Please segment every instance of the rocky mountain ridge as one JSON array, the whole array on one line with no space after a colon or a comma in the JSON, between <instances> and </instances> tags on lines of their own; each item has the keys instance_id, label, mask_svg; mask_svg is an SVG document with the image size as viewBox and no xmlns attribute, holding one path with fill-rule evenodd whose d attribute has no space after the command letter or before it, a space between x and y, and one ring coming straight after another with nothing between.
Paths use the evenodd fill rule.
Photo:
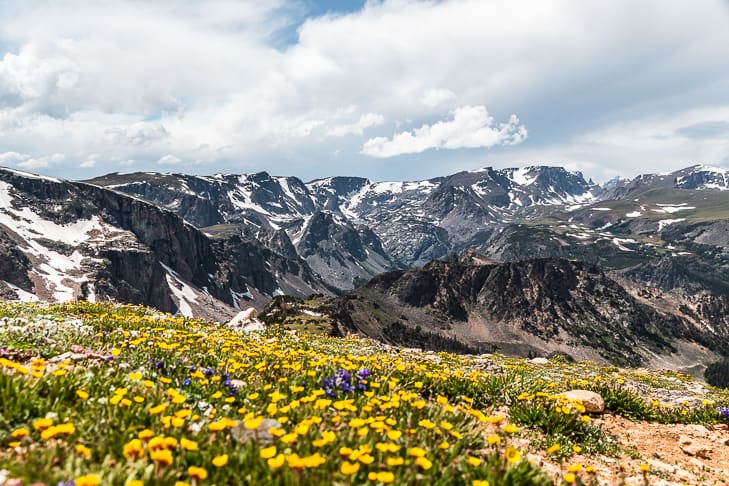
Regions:
<instances>
[{"instance_id":1,"label":"rocky mountain ridge","mask_svg":"<svg viewBox=\"0 0 729 486\"><path fill-rule=\"evenodd\" d=\"M597 266L580 261L561 258L544 258L503 263L491 262L479 255L472 253L461 260L435 261L421 268L392 271L378 275L365 285L338 298L322 300L318 309L307 310L282 301L274 302L264 310L263 317L278 315L272 320L295 322L298 316L316 313L327 317L334 333L344 334L355 332L398 345L472 352L497 352L527 356L546 356L552 353L563 353L576 358L634 366L658 363L658 357L671 356L671 360L685 371L698 364L710 362L728 351L724 338L729 334L729 321L724 313L727 301L708 300L692 305L668 305L663 294L642 288L636 291L605 274Z\"/></svg>"},{"instance_id":2,"label":"rocky mountain ridge","mask_svg":"<svg viewBox=\"0 0 729 486\"><path fill-rule=\"evenodd\" d=\"M265 174L200 176L149 173L111 174L86 182L70 182L0 169L0 277L3 297L46 300L105 299L146 304L175 313L225 319L249 305L260 309L274 296L348 293L335 307L333 319L342 325L332 332L358 332L393 342L426 341L471 349L495 347L522 354L579 349L580 356L624 363L664 362L684 367L707 363L726 351L720 346L729 331L729 231L729 192L722 189L719 169L689 168L670 175L643 176L599 186L559 167L529 167L521 169L484 169L416 182L373 182L357 177L336 177L308 182ZM415 288L410 298L383 284ZM467 258L478 260L473 269L462 269Z\"/></svg>"},{"instance_id":3,"label":"rocky mountain ridge","mask_svg":"<svg viewBox=\"0 0 729 486\"><path fill-rule=\"evenodd\" d=\"M264 172L246 175L196 176L148 173L111 174L93 179L88 182L142 198L176 213L199 228L244 225L258 239L268 239L267 233L277 232L282 239L289 239L292 247L333 286L345 290L352 288L381 271L420 265L467 248L501 223L531 207L574 204L594 198L597 186L584 180L581 174L556 167L528 167L521 169L485 169L461 172L450 176L412 182L375 182L355 177L333 177L305 183L297 178L272 176ZM335 250L327 243L331 234L348 235Z\"/></svg>"},{"instance_id":4,"label":"rocky mountain ridge","mask_svg":"<svg viewBox=\"0 0 729 486\"><path fill-rule=\"evenodd\" d=\"M286 292L304 294L328 289L326 285L302 262L277 255L258 244L233 238L229 241L213 240L175 214L139 199L87 183L66 181L3 169L0 173L0 253L4 256L0 276L0 291L5 298L54 301L111 299L116 301L146 304L165 311L219 318L232 315L245 295L248 305L265 303L273 295Z\"/></svg>"},{"instance_id":5,"label":"rocky mountain ridge","mask_svg":"<svg viewBox=\"0 0 729 486\"><path fill-rule=\"evenodd\" d=\"M88 182L143 198L174 212L211 235L233 231L252 241L259 241L272 250L303 259L334 289L345 290L353 289L381 271L420 266L473 247L497 260L508 261L534 257L571 257L593 262L605 270L621 271L639 265L653 264L666 256L679 257L710 268L708 280L725 280L729 273L729 238L723 230L729 217L729 171L698 165L667 174L649 174L599 185L561 167L530 166L522 168L473 170L426 180L407 182L373 182L359 177L334 177L305 182L297 178L273 176L266 174L197 176L149 173L109 174ZM658 280L653 275L638 283L650 284ZM640 278L646 272L625 272Z\"/></svg>"}]
</instances>

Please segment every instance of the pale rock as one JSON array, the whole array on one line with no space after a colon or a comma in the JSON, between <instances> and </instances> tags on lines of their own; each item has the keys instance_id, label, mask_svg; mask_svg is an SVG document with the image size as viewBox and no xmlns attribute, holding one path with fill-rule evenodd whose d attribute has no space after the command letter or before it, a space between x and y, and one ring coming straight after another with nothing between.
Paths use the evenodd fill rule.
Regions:
<instances>
[{"instance_id":1,"label":"pale rock","mask_svg":"<svg viewBox=\"0 0 729 486\"><path fill-rule=\"evenodd\" d=\"M564 396L568 399L581 401L587 412L594 413L603 413L605 408L603 397L599 394L591 391L576 389L564 393Z\"/></svg>"},{"instance_id":2,"label":"pale rock","mask_svg":"<svg viewBox=\"0 0 729 486\"><path fill-rule=\"evenodd\" d=\"M665 462L659 460L653 459L648 459L647 462L651 467L651 469L662 472L682 481L688 481L693 475L689 472L676 465L669 464Z\"/></svg>"},{"instance_id":3,"label":"pale rock","mask_svg":"<svg viewBox=\"0 0 729 486\"><path fill-rule=\"evenodd\" d=\"M703 471L709 467L706 464L701 461L693 457L689 459L689 463L696 467L699 471Z\"/></svg>"},{"instance_id":4,"label":"pale rock","mask_svg":"<svg viewBox=\"0 0 729 486\"><path fill-rule=\"evenodd\" d=\"M690 433L693 437L702 438L706 438L710 436L710 432L705 426L698 424L690 424L685 426L686 432Z\"/></svg>"},{"instance_id":5,"label":"pale rock","mask_svg":"<svg viewBox=\"0 0 729 486\"><path fill-rule=\"evenodd\" d=\"M541 466L543 462L543 458L540 456L536 454L530 453L531 454L527 454L526 458L529 462L538 466Z\"/></svg>"},{"instance_id":6,"label":"pale rock","mask_svg":"<svg viewBox=\"0 0 729 486\"><path fill-rule=\"evenodd\" d=\"M275 419L265 418L257 429L253 430L246 429L242 421L241 421L237 427L231 429L231 435L237 440L243 443L246 443L253 440L260 444L268 444L274 442L274 436L268 431L272 428L282 428L282 424Z\"/></svg>"},{"instance_id":7,"label":"pale rock","mask_svg":"<svg viewBox=\"0 0 729 486\"><path fill-rule=\"evenodd\" d=\"M544 365L549 363L549 361L547 358L541 357L535 357L537 358L530 359L529 362L533 364Z\"/></svg>"},{"instance_id":8,"label":"pale rock","mask_svg":"<svg viewBox=\"0 0 729 486\"><path fill-rule=\"evenodd\" d=\"M679 438L679 447L684 453L694 457L698 457L706 459L710 459L711 448L707 445L700 442L690 437L682 434Z\"/></svg>"},{"instance_id":9,"label":"pale rock","mask_svg":"<svg viewBox=\"0 0 729 486\"><path fill-rule=\"evenodd\" d=\"M643 486L646 484L645 479L642 475L636 476L629 477L625 479L623 484L626 486ZM682 483L670 481L663 479L654 479L656 480L651 480L650 484L653 486L682 486Z\"/></svg>"},{"instance_id":10,"label":"pale rock","mask_svg":"<svg viewBox=\"0 0 729 486\"><path fill-rule=\"evenodd\" d=\"M228 321L227 325L231 327L238 327L246 325L250 321L255 317L256 311L253 307L241 311L229 321Z\"/></svg>"},{"instance_id":11,"label":"pale rock","mask_svg":"<svg viewBox=\"0 0 729 486\"><path fill-rule=\"evenodd\" d=\"M257 331L265 330L265 326L261 321L256 318L256 309L251 307L245 310L241 311L226 324L228 327L241 329L246 332Z\"/></svg>"}]
</instances>

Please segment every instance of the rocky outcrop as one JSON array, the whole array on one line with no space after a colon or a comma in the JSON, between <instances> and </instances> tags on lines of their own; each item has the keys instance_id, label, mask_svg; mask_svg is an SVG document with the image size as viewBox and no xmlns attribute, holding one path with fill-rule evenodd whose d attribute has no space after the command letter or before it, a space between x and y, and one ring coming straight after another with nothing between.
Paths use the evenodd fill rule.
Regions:
<instances>
[{"instance_id":1,"label":"rocky outcrop","mask_svg":"<svg viewBox=\"0 0 729 486\"><path fill-rule=\"evenodd\" d=\"M407 326L453 338L468 346L485 350L499 349L505 352L545 355L555 351L568 353L573 356L634 365L653 355L667 355L680 352L673 344L679 340L687 340L720 352L727 351L716 333L696 326L680 316L660 310L636 299L624 288L593 265L564 259L548 258L498 264L477 264L455 261L431 263L420 269L390 272L375 277L366 285L340 299L348 317L341 320L367 335L382 337L384 329L395 324Z\"/></svg>"},{"instance_id":2,"label":"rocky outcrop","mask_svg":"<svg viewBox=\"0 0 729 486\"><path fill-rule=\"evenodd\" d=\"M236 237L212 239L174 213L134 197L91 184L64 181L0 169L0 256L0 294L5 298L37 298L50 301L64 301L79 298L91 300L105 299L148 305L164 311L226 320L238 305L262 307L277 291L301 295L329 290L300 259L281 256L254 241Z\"/></svg>"},{"instance_id":3,"label":"rocky outcrop","mask_svg":"<svg viewBox=\"0 0 729 486\"><path fill-rule=\"evenodd\" d=\"M327 212L316 212L308 221L296 246L299 255L327 282L338 289L351 289L365 283L372 276L392 268L395 266L383 249L379 238L366 226L356 227L344 219Z\"/></svg>"}]
</instances>

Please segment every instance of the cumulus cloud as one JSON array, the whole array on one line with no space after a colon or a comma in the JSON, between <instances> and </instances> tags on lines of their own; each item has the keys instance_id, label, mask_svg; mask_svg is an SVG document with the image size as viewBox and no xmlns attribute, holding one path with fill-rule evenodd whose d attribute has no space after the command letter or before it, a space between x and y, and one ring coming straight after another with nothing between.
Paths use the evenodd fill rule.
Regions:
<instances>
[{"instance_id":1,"label":"cumulus cloud","mask_svg":"<svg viewBox=\"0 0 729 486\"><path fill-rule=\"evenodd\" d=\"M31 158L30 155L20 153L11 151L9 152L0 153L0 165L13 165L17 163L22 162Z\"/></svg>"},{"instance_id":2,"label":"cumulus cloud","mask_svg":"<svg viewBox=\"0 0 729 486\"><path fill-rule=\"evenodd\" d=\"M445 89L427 89L423 94L421 100L423 104L427 106L432 108L454 99L457 97L451 90Z\"/></svg>"},{"instance_id":3,"label":"cumulus cloud","mask_svg":"<svg viewBox=\"0 0 729 486\"><path fill-rule=\"evenodd\" d=\"M99 154L91 154L78 166L81 168L90 168L95 167L98 161L101 157L101 155Z\"/></svg>"},{"instance_id":4,"label":"cumulus cloud","mask_svg":"<svg viewBox=\"0 0 729 486\"><path fill-rule=\"evenodd\" d=\"M36 158L34 157L27 156L23 160L16 162L17 167L28 169L33 169L46 168L54 164L59 164L65 160L65 154L57 153Z\"/></svg>"},{"instance_id":5,"label":"cumulus cloud","mask_svg":"<svg viewBox=\"0 0 729 486\"><path fill-rule=\"evenodd\" d=\"M360 117L356 122L348 124L342 124L334 126L327 131L327 135L332 136L339 137L347 135L362 135L367 128L381 125L385 123L385 119L382 115L374 113L367 113L360 116Z\"/></svg>"},{"instance_id":6,"label":"cumulus cloud","mask_svg":"<svg viewBox=\"0 0 729 486\"><path fill-rule=\"evenodd\" d=\"M52 175L68 176L71 168L80 176L117 169L118 161L135 160L135 168L156 170L168 154L201 172L265 170L311 178L345 171L373 178L408 178L415 172L436 176L446 167L484 164L483 147L492 147L488 159L527 161L525 155L551 154L557 164L589 146L583 141L604 129L649 118L659 120L706 105L729 105L729 66L722 57L729 42L729 10L721 0L687 3L679 0L613 1L608 5L577 0L490 2L479 0L387 0L368 2L356 12L305 18L307 2L241 0L137 2L127 0L35 2L8 0L0 2L0 29L0 148L27 156L11 163L32 162ZM713 150L720 135L722 118L704 118L673 127L685 153L718 158L700 161L716 164L727 156ZM517 113L529 128L529 142L522 144L518 122L486 123L482 114L472 114L473 128L458 130L456 116L437 121L452 109L484 106L497 115ZM619 154L600 138L589 158L615 168L629 165L626 159L611 159L632 149L642 154L646 143L629 136ZM370 157L393 156L398 153L423 153L423 158L404 157L401 164L380 164ZM93 167L78 168L93 154L102 154ZM61 163L43 159L54 152L67 155ZM660 171L660 156L643 163ZM471 151L427 150L475 146Z\"/></svg>"},{"instance_id":7,"label":"cumulus cloud","mask_svg":"<svg viewBox=\"0 0 729 486\"><path fill-rule=\"evenodd\" d=\"M729 137L725 136L729 125L729 104L714 107L683 110L668 116L647 115L630 121L614 122L579 134L567 140L539 147L516 147L512 150L490 155L490 163L499 166L516 166L527 160L537 163L563 165L574 170L580 170L587 176L599 181L606 181L616 176L631 177L644 173L673 171L697 163L709 163L713 165L729 165L729 160L725 159L729 153Z\"/></svg>"},{"instance_id":8,"label":"cumulus cloud","mask_svg":"<svg viewBox=\"0 0 729 486\"><path fill-rule=\"evenodd\" d=\"M167 154L163 156L157 161L158 164L165 165L176 165L181 163L183 159L181 159L176 156L171 154Z\"/></svg>"},{"instance_id":9,"label":"cumulus cloud","mask_svg":"<svg viewBox=\"0 0 729 486\"><path fill-rule=\"evenodd\" d=\"M158 123L137 122L127 126L107 128L106 132L113 141L120 144L141 145L148 145L166 138L169 134L163 125Z\"/></svg>"},{"instance_id":10,"label":"cumulus cloud","mask_svg":"<svg viewBox=\"0 0 729 486\"><path fill-rule=\"evenodd\" d=\"M80 67L63 52L68 48L70 41L58 40L49 44L49 50L32 41L22 47L17 54L10 52L6 53L0 61L0 107L12 108L23 107L31 111L40 111L53 115L62 115L63 103L62 99L70 94L77 83Z\"/></svg>"},{"instance_id":11,"label":"cumulus cloud","mask_svg":"<svg viewBox=\"0 0 729 486\"><path fill-rule=\"evenodd\" d=\"M65 160L65 155L60 153L51 154L38 157L34 157L28 154L9 151L11 152L0 153L0 165L15 166L27 169L31 169L46 168L52 165L57 165Z\"/></svg>"},{"instance_id":12,"label":"cumulus cloud","mask_svg":"<svg viewBox=\"0 0 729 486\"><path fill-rule=\"evenodd\" d=\"M367 140L362 147L362 153L372 157L385 158L405 154L419 153L431 149L487 148L497 145L516 145L527 139L527 131L516 116L512 114L507 122L496 124L494 118L490 116L485 106L465 106L457 109L452 113L452 119L447 121L440 121L430 125L423 125L410 131L396 133L392 138L378 137Z\"/></svg>"}]
</instances>

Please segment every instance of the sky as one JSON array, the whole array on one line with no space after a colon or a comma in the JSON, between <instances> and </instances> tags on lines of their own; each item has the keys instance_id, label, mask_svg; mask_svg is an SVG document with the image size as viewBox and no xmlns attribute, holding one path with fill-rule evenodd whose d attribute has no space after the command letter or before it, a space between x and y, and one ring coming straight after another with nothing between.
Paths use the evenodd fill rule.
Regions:
<instances>
[{"instance_id":1,"label":"sky","mask_svg":"<svg viewBox=\"0 0 729 486\"><path fill-rule=\"evenodd\" d=\"M0 165L75 180L112 172L150 171L201 174L259 172L297 176L305 180L334 175L360 175L375 180L415 180L488 166L561 165L599 181L642 173L670 171L698 163L729 168L729 2L725 0L611 0L515 0L507 2L480 0L287 0L169 0L161 2L134 0L0 0Z\"/></svg>"}]
</instances>

